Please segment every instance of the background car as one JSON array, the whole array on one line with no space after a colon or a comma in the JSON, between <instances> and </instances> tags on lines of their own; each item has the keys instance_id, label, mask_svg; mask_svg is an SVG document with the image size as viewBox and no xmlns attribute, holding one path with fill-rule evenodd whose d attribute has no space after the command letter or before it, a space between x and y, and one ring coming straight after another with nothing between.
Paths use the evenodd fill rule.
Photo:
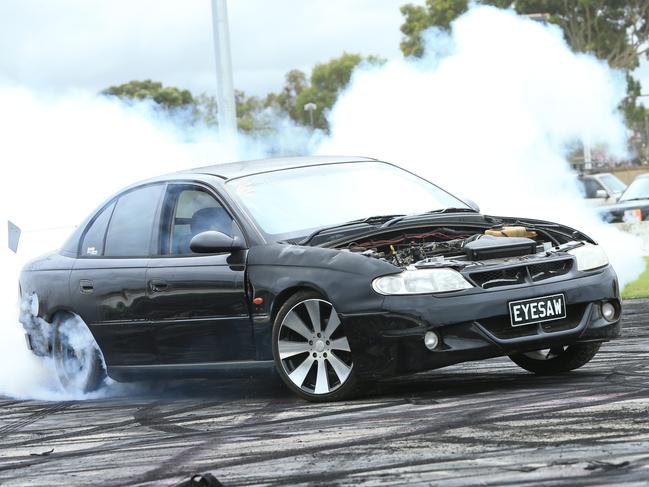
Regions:
<instances>
[{"instance_id":1,"label":"background car","mask_svg":"<svg viewBox=\"0 0 649 487\"><path fill-rule=\"evenodd\" d=\"M604 220L611 223L632 222L645 221L649 216L649 173L638 175L631 184L621 196L615 204L604 206L598 209L600 214Z\"/></svg>"},{"instance_id":2,"label":"background car","mask_svg":"<svg viewBox=\"0 0 649 487\"><path fill-rule=\"evenodd\" d=\"M316 401L341 399L357 393L359 384L395 375L433 369L460 362L505 355L527 370L542 374L560 373L583 366L597 353L601 343L618 335L621 308L616 277L603 251L586 234L558 224L529 219L488 216L431 183L392 164L367 158L312 157L263 160L205 167L152 179L128 188L108 200L82 223L62 248L26 265L19 279L23 301L21 320L26 329L28 345L38 355L53 356L62 385L89 391L100 386L106 374L117 380L211 376L220 371L246 372L258 367L274 366L285 384L301 397Z\"/></svg>"},{"instance_id":3,"label":"background car","mask_svg":"<svg viewBox=\"0 0 649 487\"><path fill-rule=\"evenodd\" d=\"M615 203L628 186L616 176L610 173L598 173L600 174L579 175L577 179L583 196L591 204L597 206Z\"/></svg>"}]
</instances>

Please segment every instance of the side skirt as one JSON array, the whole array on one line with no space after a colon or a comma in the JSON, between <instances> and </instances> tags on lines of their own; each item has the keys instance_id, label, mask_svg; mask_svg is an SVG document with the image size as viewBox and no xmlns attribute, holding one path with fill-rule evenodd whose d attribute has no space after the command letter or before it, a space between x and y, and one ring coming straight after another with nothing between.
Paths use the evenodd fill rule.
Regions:
<instances>
[{"instance_id":1,"label":"side skirt","mask_svg":"<svg viewBox=\"0 0 649 487\"><path fill-rule=\"evenodd\" d=\"M264 361L252 361L240 361L205 363L177 364L140 365L124 366L107 366L107 375L116 381L123 382L153 379L173 379L190 378L245 377L274 369L274 361L270 360Z\"/></svg>"}]
</instances>

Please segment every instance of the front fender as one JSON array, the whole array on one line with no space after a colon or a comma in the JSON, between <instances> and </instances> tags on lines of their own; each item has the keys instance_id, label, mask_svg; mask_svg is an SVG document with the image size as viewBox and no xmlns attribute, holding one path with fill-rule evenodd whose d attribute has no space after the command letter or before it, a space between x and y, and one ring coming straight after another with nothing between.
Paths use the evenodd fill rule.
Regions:
<instances>
[{"instance_id":1,"label":"front fender","mask_svg":"<svg viewBox=\"0 0 649 487\"><path fill-rule=\"evenodd\" d=\"M255 297L262 297L266 306L265 311L271 311L273 300L283 291L290 288L305 287L319 291L332 302L340 313L355 313L376 310L382 301L382 296L373 291L371 285L373 279L379 276L399 272L401 269L387 262L342 250L279 244L272 244L267 246L251 248L248 258L248 279Z\"/></svg>"},{"instance_id":2,"label":"front fender","mask_svg":"<svg viewBox=\"0 0 649 487\"><path fill-rule=\"evenodd\" d=\"M334 304L337 311L342 314L352 314L374 312L381 309L384 297L373 291L371 284L373 279L382 275L399 272L401 269L387 262L342 250L282 244L271 244L264 246L250 248L248 256L247 279L252 298L261 298L264 302L258 305L252 304L252 314L257 355L259 360L272 358L271 345L272 323L274 316L283 301L291 295L291 291L305 288L317 291Z\"/></svg>"}]
</instances>

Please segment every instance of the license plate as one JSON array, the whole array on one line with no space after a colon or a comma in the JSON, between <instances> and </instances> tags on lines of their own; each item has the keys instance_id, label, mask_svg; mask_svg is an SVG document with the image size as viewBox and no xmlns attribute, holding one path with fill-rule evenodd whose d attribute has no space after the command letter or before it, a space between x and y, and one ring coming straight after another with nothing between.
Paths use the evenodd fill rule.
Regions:
<instances>
[{"instance_id":1,"label":"license plate","mask_svg":"<svg viewBox=\"0 0 649 487\"><path fill-rule=\"evenodd\" d=\"M519 326L561 319L566 317L566 311L565 298L563 294L557 294L549 296L509 302L509 308L511 323L512 326Z\"/></svg>"}]
</instances>

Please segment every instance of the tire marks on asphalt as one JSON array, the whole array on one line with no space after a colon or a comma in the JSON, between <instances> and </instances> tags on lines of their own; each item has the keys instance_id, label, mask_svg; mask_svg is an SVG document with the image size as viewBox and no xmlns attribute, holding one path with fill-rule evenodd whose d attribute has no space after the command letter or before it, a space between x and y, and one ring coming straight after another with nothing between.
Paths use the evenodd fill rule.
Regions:
<instances>
[{"instance_id":1,"label":"tire marks on asphalt","mask_svg":"<svg viewBox=\"0 0 649 487\"><path fill-rule=\"evenodd\" d=\"M649 470L649 364L649 330L645 323L649 310L649 301L639 301L625 304L624 339L605 345L593 362L583 369L559 378L536 377L520 371L505 358L464 365L382 383L368 397L346 403L306 404L270 381L253 379L243 387L234 383L203 383L174 389L174 395L162 399L152 394L76 403L74 408L26 401L6 401L0 431L0 484L23 485L24 478L47 478L47 485L89 484L100 481L101 485L172 485L195 471L211 471L226 485L273 485L318 483L330 485L440 483L451 486L486 482L500 485L559 484L585 485L600 482L640 482ZM56 448L48 457L29 457L29 448L43 451Z\"/></svg>"},{"instance_id":2,"label":"tire marks on asphalt","mask_svg":"<svg viewBox=\"0 0 649 487\"><path fill-rule=\"evenodd\" d=\"M21 430L26 427L47 416L52 415L71 407L74 403L72 402L61 402L39 408L32 412L28 412L24 415L18 412L18 416L24 416L15 421L11 421L4 425L0 426L0 443L6 436ZM9 406L6 402L0 406L0 408L5 409ZM3 414L3 419L7 417Z\"/></svg>"}]
</instances>

